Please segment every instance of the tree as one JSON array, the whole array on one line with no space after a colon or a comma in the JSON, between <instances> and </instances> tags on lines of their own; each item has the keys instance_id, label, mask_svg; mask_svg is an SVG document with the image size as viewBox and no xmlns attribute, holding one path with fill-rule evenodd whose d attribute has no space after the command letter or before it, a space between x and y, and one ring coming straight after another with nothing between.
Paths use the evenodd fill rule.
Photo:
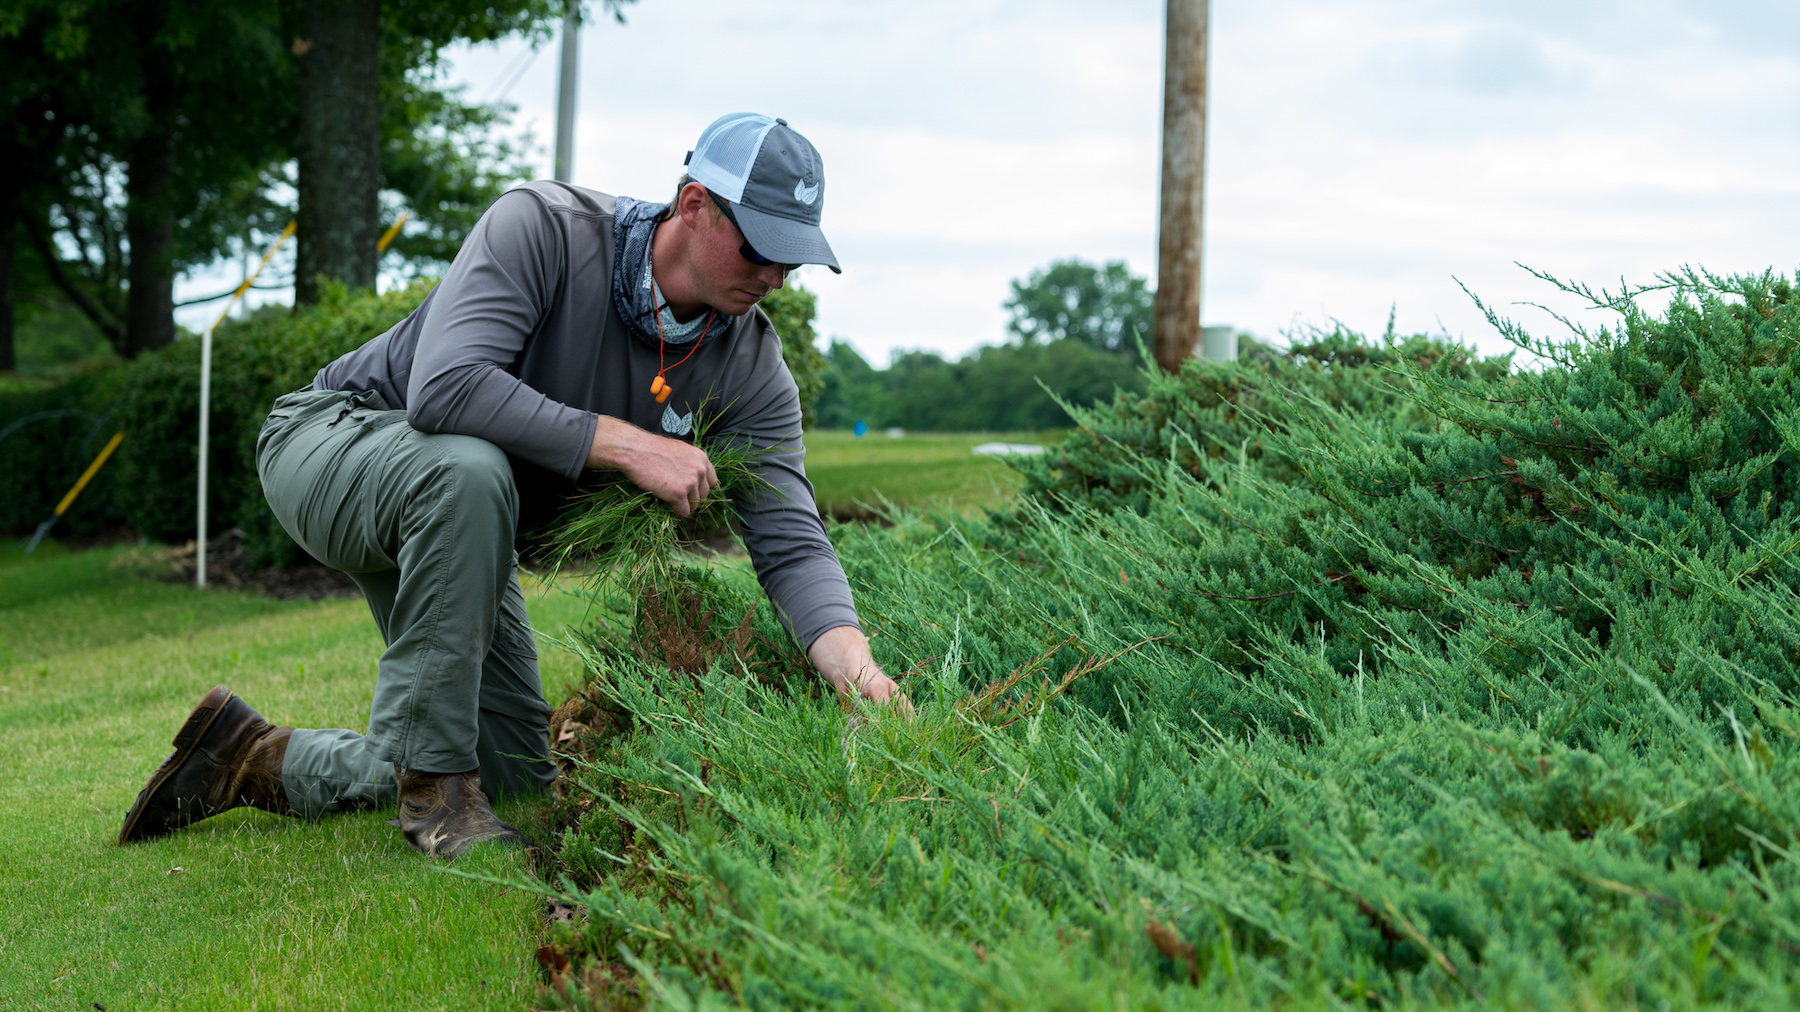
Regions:
<instances>
[{"instance_id":1,"label":"tree","mask_svg":"<svg viewBox=\"0 0 1800 1012\"><path fill-rule=\"evenodd\" d=\"M294 55L305 5L264 0L95 0L81 5L38 0L0 0L0 94L12 101L13 121L0 135L0 208L40 155L43 181L18 216L46 275L126 357L173 339L172 280L183 270L264 246L296 211L291 191L305 190L295 157L304 60ZM554 13L546 0L502 14L447 5L390 3L416 31L381 33L373 106L378 114L374 142L356 158L378 158L376 202L355 204L355 242L344 241L339 252L360 258L355 280L372 282L378 227L405 206L416 225L391 248L397 260L415 265L450 259L476 218L511 182L528 174L519 146L489 135L508 110L467 104L440 84L439 42L460 25L465 34L489 38L528 24L533 12ZM315 257L294 279L303 286L315 277L321 241L307 247ZM312 223L316 232L330 233L329 215ZM6 289L4 256L0 256L0 298Z\"/></svg>"},{"instance_id":2,"label":"tree","mask_svg":"<svg viewBox=\"0 0 1800 1012\"><path fill-rule=\"evenodd\" d=\"M295 285L297 305L318 302L318 277L333 277L355 288L372 287L376 278L379 215L381 117L380 112L381 0L303 0L302 32L290 45L299 65L298 202L298 252Z\"/></svg>"},{"instance_id":3,"label":"tree","mask_svg":"<svg viewBox=\"0 0 1800 1012\"><path fill-rule=\"evenodd\" d=\"M1070 339L1097 349L1122 352L1135 357L1138 340L1150 340L1153 296L1144 277L1133 275L1123 261L1111 261L1099 267L1078 259L1064 259L1033 271L1026 281L1012 280L1012 291L1004 305L1011 315L1006 328L1026 344Z\"/></svg>"},{"instance_id":4,"label":"tree","mask_svg":"<svg viewBox=\"0 0 1800 1012\"><path fill-rule=\"evenodd\" d=\"M219 220L234 217L226 207L241 186L284 152L292 114L275 13L270 5L252 0L224 4L213 0L119 0L112 5L113 23L95 26L96 56L119 68L134 93L117 107L93 109L92 118L112 152L124 161L126 180L127 294L124 355L131 356L173 341L173 280L183 267L212 260L219 249Z\"/></svg>"},{"instance_id":5,"label":"tree","mask_svg":"<svg viewBox=\"0 0 1800 1012\"><path fill-rule=\"evenodd\" d=\"M384 54L381 159L382 191L381 221L394 222L402 211L409 213L408 226L388 248L387 259L413 270L451 262L470 229L491 204L517 180L531 177L533 168L526 158L529 138L522 144L494 134L494 127L506 123L514 107L463 103L459 90L440 86L445 69L434 61L419 61L403 54Z\"/></svg>"},{"instance_id":6,"label":"tree","mask_svg":"<svg viewBox=\"0 0 1800 1012\"><path fill-rule=\"evenodd\" d=\"M1122 355L1072 340L984 347L955 362L934 353L920 351L898 354L887 370L875 370L848 345L834 341L827 356L824 392L817 407L819 424L829 428L847 428L860 419L875 428L894 426L923 431L1029 431L1067 426L1069 418L1055 397L1083 406L1111 398L1117 389L1143 390L1143 373Z\"/></svg>"},{"instance_id":7,"label":"tree","mask_svg":"<svg viewBox=\"0 0 1800 1012\"><path fill-rule=\"evenodd\" d=\"M20 219L34 201L32 191L43 187L54 174L54 155L67 121L54 114L59 103L56 75L50 70L56 59L54 44L44 37L43 24L51 20L51 12L41 9L15 12L0 31L0 96L9 115L0 127L0 373L17 367L14 320Z\"/></svg>"},{"instance_id":8,"label":"tree","mask_svg":"<svg viewBox=\"0 0 1800 1012\"><path fill-rule=\"evenodd\" d=\"M816 408L817 424L826 428L841 429L851 428L859 419L872 424L892 424L886 421L892 416L887 382L889 374L872 366L848 343L834 339L824 355L826 365L822 375L823 389Z\"/></svg>"},{"instance_id":9,"label":"tree","mask_svg":"<svg viewBox=\"0 0 1800 1012\"><path fill-rule=\"evenodd\" d=\"M783 287L769 292L759 306L769 318L781 342L783 358L799 392L803 427L811 428L816 421L815 410L825 384L826 357L816 347L817 336L815 328L817 295L790 278Z\"/></svg>"},{"instance_id":10,"label":"tree","mask_svg":"<svg viewBox=\"0 0 1800 1012\"><path fill-rule=\"evenodd\" d=\"M17 215L48 274L127 357L174 339L172 283L181 268L215 259L226 236L241 234L245 197L255 195L258 174L283 153L293 117L276 9L262 0L96 0L83 4L16 0L0 10L0 33L9 47L37 60L41 91L50 101L45 118L60 125L41 150L54 160L40 200Z\"/></svg>"},{"instance_id":11,"label":"tree","mask_svg":"<svg viewBox=\"0 0 1800 1012\"><path fill-rule=\"evenodd\" d=\"M374 246L380 232L385 120L382 93L396 81L430 81L440 48L456 41L487 41L522 32L541 43L572 0L303 0L302 28L290 47L300 66L298 176L299 218L296 302L304 305L318 300L317 277L331 277L357 288L373 285L378 267ZM617 17L624 0L602 0L603 6ZM456 116L469 123L465 105Z\"/></svg>"},{"instance_id":12,"label":"tree","mask_svg":"<svg viewBox=\"0 0 1800 1012\"><path fill-rule=\"evenodd\" d=\"M819 425L844 428L861 419L871 426L944 431L1018 431L1054 428L1068 423L1057 397L1080 406L1111 397L1117 389L1142 390L1145 381L1137 365L1139 342L1149 340L1153 297L1145 278L1132 274L1123 260L1098 265L1072 258L1056 261L1011 284L1011 293L1003 304L1010 314L1006 328L1018 339L1014 344L979 348L956 362L924 350L896 355L887 370L875 369L847 344L834 341L825 356L824 389L817 408Z\"/></svg>"}]
</instances>

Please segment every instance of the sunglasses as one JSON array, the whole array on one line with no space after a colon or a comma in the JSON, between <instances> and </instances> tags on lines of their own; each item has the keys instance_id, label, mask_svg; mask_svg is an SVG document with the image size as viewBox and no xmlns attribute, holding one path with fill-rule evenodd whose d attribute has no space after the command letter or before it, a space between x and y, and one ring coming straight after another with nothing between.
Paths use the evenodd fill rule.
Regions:
<instances>
[{"instance_id":1,"label":"sunglasses","mask_svg":"<svg viewBox=\"0 0 1800 1012\"><path fill-rule=\"evenodd\" d=\"M779 265L788 273L797 269L802 265L782 263L765 257L755 250L746 237L739 250L740 254L747 260L758 266ZM726 217L743 236L743 231L728 203L709 190L708 194Z\"/></svg>"}]
</instances>

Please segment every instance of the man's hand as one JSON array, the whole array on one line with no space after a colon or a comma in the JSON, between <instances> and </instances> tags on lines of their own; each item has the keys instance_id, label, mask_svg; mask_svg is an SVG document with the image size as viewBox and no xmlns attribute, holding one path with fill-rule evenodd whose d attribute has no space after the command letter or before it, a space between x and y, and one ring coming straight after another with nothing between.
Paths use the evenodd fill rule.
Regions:
<instances>
[{"instance_id":1,"label":"man's hand","mask_svg":"<svg viewBox=\"0 0 1800 1012\"><path fill-rule=\"evenodd\" d=\"M806 653L821 674L836 689L841 703L849 710L859 698L882 704L892 703L897 710L908 717L913 713L912 704L892 679L885 675L873 659L865 635L856 626L840 626L829 630L817 638Z\"/></svg>"},{"instance_id":2,"label":"man's hand","mask_svg":"<svg viewBox=\"0 0 1800 1012\"><path fill-rule=\"evenodd\" d=\"M587 467L617 470L634 484L669 504L678 517L690 517L696 504L705 499L719 483L715 469L704 451L689 443L653 434L614 417L600 414L587 461Z\"/></svg>"}]
</instances>

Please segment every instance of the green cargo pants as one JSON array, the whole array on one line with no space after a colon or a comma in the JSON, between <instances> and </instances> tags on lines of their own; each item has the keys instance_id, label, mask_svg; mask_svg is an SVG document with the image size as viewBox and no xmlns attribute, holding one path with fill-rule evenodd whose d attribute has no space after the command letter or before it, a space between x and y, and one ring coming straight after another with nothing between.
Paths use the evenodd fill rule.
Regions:
<instances>
[{"instance_id":1,"label":"green cargo pants","mask_svg":"<svg viewBox=\"0 0 1800 1012\"><path fill-rule=\"evenodd\" d=\"M257 439L257 468L267 500L286 531L313 557L352 576L365 594L384 641L366 736L343 728L294 730L285 754L282 777L292 808L306 816L393 803L398 795L393 764L428 772L462 772L479 768L488 795L547 788L556 775L548 754L547 717L533 639L516 574L515 536L519 504L509 463L501 449L473 436L421 433L374 393L301 391L278 398Z\"/></svg>"}]
</instances>

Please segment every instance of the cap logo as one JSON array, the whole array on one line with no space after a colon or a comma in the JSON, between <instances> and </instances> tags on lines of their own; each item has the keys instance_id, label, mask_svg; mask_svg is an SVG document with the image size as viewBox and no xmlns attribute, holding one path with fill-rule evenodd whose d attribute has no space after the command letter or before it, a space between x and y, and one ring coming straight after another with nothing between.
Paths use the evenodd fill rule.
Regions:
<instances>
[{"instance_id":1,"label":"cap logo","mask_svg":"<svg viewBox=\"0 0 1800 1012\"><path fill-rule=\"evenodd\" d=\"M802 203L809 206L815 202L819 193L819 183L807 186L803 180L797 182L794 191L794 197Z\"/></svg>"}]
</instances>

